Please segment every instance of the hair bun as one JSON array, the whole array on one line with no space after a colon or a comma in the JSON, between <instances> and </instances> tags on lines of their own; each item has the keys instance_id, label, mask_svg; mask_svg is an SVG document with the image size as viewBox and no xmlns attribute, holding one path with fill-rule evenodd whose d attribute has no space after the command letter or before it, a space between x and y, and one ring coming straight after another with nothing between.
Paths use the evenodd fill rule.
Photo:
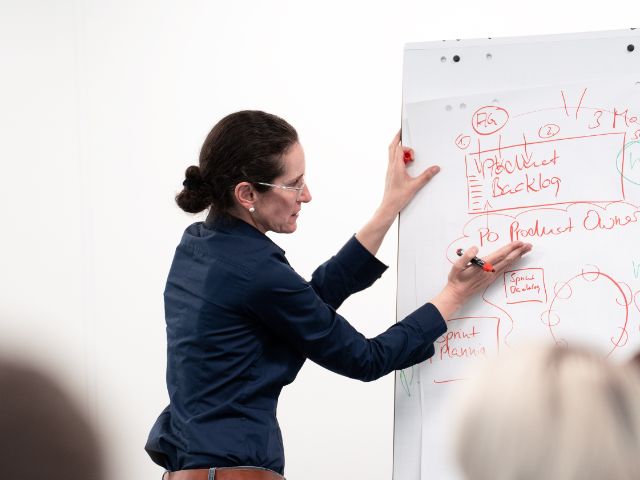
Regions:
<instances>
[{"instance_id":1,"label":"hair bun","mask_svg":"<svg viewBox=\"0 0 640 480\"><path fill-rule=\"evenodd\" d=\"M209 185L204 181L201 170L198 166L192 165L187 168L185 172L185 179L183 182L183 189L175 198L178 205L182 210L191 213L198 213L204 210L210 206L212 201L210 188L205 188Z\"/></svg>"},{"instance_id":2,"label":"hair bun","mask_svg":"<svg viewBox=\"0 0 640 480\"><path fill-rule=\"evenodd\" d=\"M200 167L193 165L188 167L185 173L185 179L182 183L185 188L189 190L196 190L200 188L204 183L201 172Z\"/></svg>"}]
</instances>

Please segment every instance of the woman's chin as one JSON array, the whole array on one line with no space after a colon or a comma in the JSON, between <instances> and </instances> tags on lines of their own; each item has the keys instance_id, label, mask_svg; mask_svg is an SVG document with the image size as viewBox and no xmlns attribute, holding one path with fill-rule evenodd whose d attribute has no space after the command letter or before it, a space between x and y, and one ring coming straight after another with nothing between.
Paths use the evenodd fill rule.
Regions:
<instances>
[{"instance_id":1,"label":"woman's chin","mask_svg":"<svg viewBox=\"0 0 640 480\"><path fill-rule=\"evenodd\" d=\"M283 232L284 233L294 233L297 229L297 217L296 217L284 227Z\"/></svg>"}]
</instances>

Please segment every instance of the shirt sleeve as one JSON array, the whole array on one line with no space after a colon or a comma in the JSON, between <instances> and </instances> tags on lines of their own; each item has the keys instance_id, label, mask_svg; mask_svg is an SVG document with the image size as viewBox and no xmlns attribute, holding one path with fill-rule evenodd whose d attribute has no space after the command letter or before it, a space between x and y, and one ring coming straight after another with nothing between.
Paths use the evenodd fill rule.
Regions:
<instances>
[{"instance_id":1,"label":"shirt sleeve","mask_svg":"<svg viewBox=\"0 0 640 480\"><path fill-rule=\"evenodd\" d=\"M438 310L431 304L425 304L378 336L368 339L360 333L319 296L312 286L300 277L288 264L272 260L258 268L247 293L247 308L268 328L305 356L322 366L339 374L365 381L374 380L394 370L405 368L430 358L434 352L433 342L446 331L446 325Z\"/></svg>"},{"instance_id":2,"label":"shirt sleeve","mask_svg":"<svg viewBox=\"0 0 640 480\"><path fill-rule=\"evenodd\" d=\"M321 265L313 272L310 284L320 298L336 310L352 294L360 291L370 286L389 268L381 262L373 255L358 241L354 234L336 255Z\"/></svg>"}]
</instances>

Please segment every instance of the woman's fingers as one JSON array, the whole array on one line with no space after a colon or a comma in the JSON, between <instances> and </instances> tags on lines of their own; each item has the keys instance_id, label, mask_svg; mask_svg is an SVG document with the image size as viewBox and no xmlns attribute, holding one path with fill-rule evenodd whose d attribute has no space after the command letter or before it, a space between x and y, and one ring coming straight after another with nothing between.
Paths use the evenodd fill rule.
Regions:
<instances>
[{"instance_id":1,"label":"woman's fingers","mask_svg":"<svg viewBox=\"0 0 640 480\"><path fill-rule=\"evenodd\" d=\"M513 242L495 252L495 257L491 254L491 260L489 260L492 264L497 272L499 273L503 271L513 263L531 250L533 246L529 243L519 242Z\"/></svg>"},{"instance_id":2,"label":"woman's fingers","mask_svg":"<svg viewBox=\"0 0 640 480\"><path fill-rule=\"evenodd\" d=\"M494 273L488 277L492 281L496 279L496 274L502 273L510 265L532 249L531 243L525 243L520 241L516 241L505 245L497 250L481 258L486 262L490 264L494 267ZM478 248L474 246L465 251L463 255L455 262L453 268L460 272L465 269L471 261L472 258L478 254Z\"/></svg>"},{"instance_id":3,"label":"woman's fingers","mask_svg":"<svg viewBox=\"0 0 640 480\"><path fill-rule=\"evenodd\" d=\"M456 275L468 268L470 262L472 258L476 256L478 252L478 247L472 246L464 252L456 262L455 261L452 268L452 272Z\"/></svg>"},{"instance_id":4,"label":"woman's fingers","mask_svg":"<svg viewBox=\"0 0 640 480\"><path fill-rule=\"evenodd\" d=\"M506 258L511 252L525 245L525 243L521 241L515 241L509 243L490 253L483 257L483 259L490 262L494 265Z\"/></svg>"},{"instance_id":5,"label":"woman's fingers","mask_svg":"<svg viewBox=\"0 0 640 480\"><path fill-rule=\"evenodd\" d=\"M427 168L424 172L417 177L416 178L419 184L419 188L421 188L429 182L435 175L439 173L441 167L437 166L432 166Z\"/></svg>"},{"instance_id":6,"label":"woman's fingers","mask_svg":"<svg viewBox=\"0 0 640 480\"><path fill-rule=\"evenodd\" d=\"M389 146L390 158L392 157L392 154L395 154L396 148L399 146L401 137L401 131L400 129L394 137Z\"/></svg>"}]
</instances>

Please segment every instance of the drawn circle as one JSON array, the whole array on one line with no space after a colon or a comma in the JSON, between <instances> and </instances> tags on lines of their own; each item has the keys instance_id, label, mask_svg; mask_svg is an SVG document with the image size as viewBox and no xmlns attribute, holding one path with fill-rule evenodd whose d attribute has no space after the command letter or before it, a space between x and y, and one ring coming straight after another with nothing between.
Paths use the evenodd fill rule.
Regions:
<instances>
[{"instance_id":1,"label":"drawn circle","mask_svg":"<svg viewBox=\"0 0 640 480\"><path fill-rule=\"evenodd\" d=\"M614 346L614 348L619 347L625 346L628 340L628 332L625 328L621 327L617 327L621 330L620 338L616 341L614 337L610 337L610 341Z\"/></svg>"},{"instance_id":2,"label":"drawn circle","mask_svg":"<svg viewBox=\"0 0 640 480\"><path fill-rule=\"evenodd\" d=\"M455 143L457 147L463 150L469 147L471 139L471 137L467 135L461 134L456 137L455 142Z\"/></svg>"},{"instance_id":3,"label":"drawn circle","mask_svg":"<svg viewBox=\"0 0 640 480\"><path fill-rule=\"evenodd\" d=\"M554 285L554 294L556 298L563 300L567 300L572 296L573 292L572 287L568 283L564 282L559 282ZM559 294L564 291L563 295Z\"/></svg>"},{"instance_id":4,"label":"drawn circle","mask_svg":"<svg viewBox=\"0 0 640 480\"><path fill-rule=\"evenodd\" d=\"M547 320L546 324L552 337L556 342L565 340L561 336L563 333L556 328L560 321L552 321L551 314L555 311L554 306L555 302L559 299L564 299L557 294L571 288L570 283L576 281L579 277L588 282L595 281L585 278L585 274L596 274L595 278L604 282L611 282L618 296L616 298L616 304L623 307L624 312L622 322L618 326L610 325L620 332L617 338L609 333L609 340L608 344L611 346L607 356L611 355L615 349L624 345L628 339L629 306L631 301L627 302L631 297L631 292L627 285L618 282L607 274L598 269L594 272L587 272L583 271L564 282L555 283L554 290L556 294L549 304L549 309L543 313L542 319L544 324L544 313L547 313ZM612 318L608 317L603 317L596 309L589 313L595 314L597 319L598 324L608 325ZM622 284L629 289L628 296L623 289ZM570 317L570 323L577 320ZM620 298L624 299L624 303L620 303ZM580 321L585 320L581 316ZM576 287L580 288L579 283Z\"/></svg>"},{"instance_id":5,"label":"drawn circle","mask_svg":"<svg viewBox=\"0 0 640 480\"><path fill-rule=\"evenodd\" d=\"M617 171L628 181L637 185L640 185L640 162L637 161L640 159L640 139L636 139L625 144L616 157L616 163Z\"/></svg>"},{"instance_id":6,"label":"drawn circle","mask_svg":"<svg viewBox=\"0 0 640 480\"><path fill-rule=\"evenodd\" d=\"M585 270L583 266L582 273L582 277L585 281L590 282L596 281L599 277L600 275L600 271L598 267L594 265L588 264L587 263L586 267L592 267Z\"/></svg>"},{"instance_id":7,"label":"drawn circle","mask_svg":"<svg viewBox=\"0 0 640 480\"><path fill-rule=\"evenodd\" d=\"M457 61L458 63L461 59L459 55L454 55L453 60L453 61L457 63Z\"/></svg>"},{"instance_id":8,"label":"drawn circle","mask_svg":"<svg viewBox=\"0 0 640 480\"><path fill-rule=\"evenodd\" d=\"M541 318L540 318L543 325L550 327L557 326L560 322L560 318L558 314L551 310L546 310L541 314Z\"/></svg>"},{"instance_id":9,"label":"drawn circle","mask_svg":"<svg viewBox=\"0 0 640 480\"><path fill-rule=\"evenodd\" d=\"M487 53L486 55L486 59L488 60L492 60L493 57L491 53Z\"/></svg>"},{"instance_id":10,"label":"drawn circle","mask_svg":"<svg viewBox=\"0 0 640 480\"><path fill-rule=\"evenodd\" d=\"M633 44L629 44L627 47L627 51L629 52L633 52L635 48Z\"/></svg>"},{"instance_id":11,"label":"drawn circle","mask_svg":"<svg viewBox=\"0 0 640 480\"><path fill-rule=\"evenodd\" d=\"M490 135L497 132L505 126L509 118L507 110L494 105L480 107L472 116L472 127L475 132L481 135Z\"/></svg>"},{"instance_id":12,"label":"drawn circle","mask_svg":"<svg viewBox=\"0 0 640 480\"><path fill-rule=\"evenodd\" d=\"M551 138L557 135L560 131L560 127L556 124L545 124L539 128L538 133L539 138L544 139Z\"/></svg>"},{"instance_id":13,"label":"drawn circle","mask_svg":"<svg viewBox=\"0 0 640 480\"><path fill-rule=\"evenodd\" d=\"M627 307L631 305L633 302L633 293L630 286L624 282L619 282L619 287L620 285L621 289L623 288L627 291L625 292L620 292L621 294L624 298L624 302L620 302L618 298L616 298L616 302L618 305Z\"/></svg>"}]
</instances>

